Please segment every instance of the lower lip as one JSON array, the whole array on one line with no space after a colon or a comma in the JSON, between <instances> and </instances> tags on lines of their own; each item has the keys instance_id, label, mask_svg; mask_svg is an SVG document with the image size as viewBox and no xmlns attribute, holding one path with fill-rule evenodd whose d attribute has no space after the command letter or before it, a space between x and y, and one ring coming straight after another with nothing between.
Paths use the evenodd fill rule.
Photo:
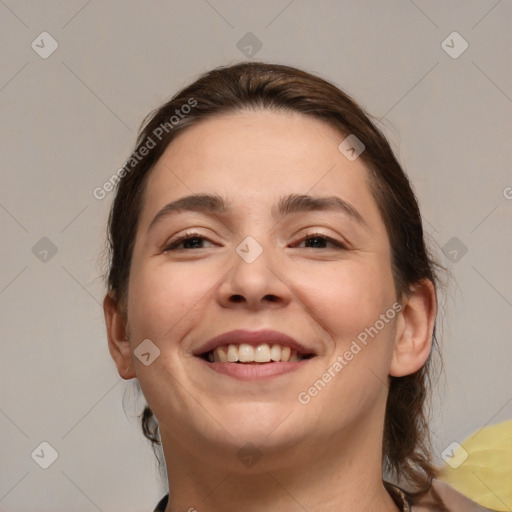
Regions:
<instances>
[{"instance_id":1,"label":"lower lip","mask_svg":"<svg viewBox=\"0 0 512 512\"><path fill-rule=\"evenodd\" d=\"M234 363L208 362L203 360L204 364L214 371L242 380L249 381L269 378L285 374L296 370L305 365L309 359L298 362L283 362L261 363Z\"/></svg>"}]
</instances>

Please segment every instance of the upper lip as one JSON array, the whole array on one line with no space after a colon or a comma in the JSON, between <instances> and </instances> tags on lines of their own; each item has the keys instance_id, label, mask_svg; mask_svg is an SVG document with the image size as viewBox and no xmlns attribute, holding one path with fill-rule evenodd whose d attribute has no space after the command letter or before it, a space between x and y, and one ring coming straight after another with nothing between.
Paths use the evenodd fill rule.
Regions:
<instances>
[{"instance_id":1,"label":"upper lip","mask_svg":"<svg viewBox=\"0 0 512 512\"><path fill-rule=\"evenodd\" d=\"M232 344L247 344L255 346L266 343L270 345L275 344L289 347L296 350L300 354L309 355L315 353L303 345L293 338L283 333L268 329L255 331L251 331L242 329L238 329L223 333L212 338L194 350L194 355L199 356L210 352L220 346Z\"/></svg>"}]
</instances>

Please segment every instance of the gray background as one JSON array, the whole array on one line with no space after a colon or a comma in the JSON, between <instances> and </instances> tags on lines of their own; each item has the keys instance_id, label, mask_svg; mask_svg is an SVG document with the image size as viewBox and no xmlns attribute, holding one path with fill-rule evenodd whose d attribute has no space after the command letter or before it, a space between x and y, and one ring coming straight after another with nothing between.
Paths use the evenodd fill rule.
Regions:
<instances>
[{"instance_id":1,"label":"gray background","mask_svg":"<svg viewBox=\"0 0 512 512\"><path fill-rule=\"evenodd\" d=\"M102 201L93 198L93 188L100 186L125 162L144 116L200 73L210 68L252 58L298 66L334 81L377 117L412 179L424 214L425 226L440 259L453 273L442 299L444 305L442 347L446 369L435 396L434 426L437 462L445 446L483 427L512 417L511 357L512 277L510 270L512 203L511 142L512 76L510 63L512 8L511 0L451 1L232 1L225 0L159 1L28 1L0 0L0 109L2 118L1 153L0 223L2 230L2 262L0 273L1 346L0 373L0 511L86 511L151 510L164 491L152 453L139 428L136 415L142 409L132 385L120 379L108 352L100 303L104 294L100 264L110 195ZM30 455L45 440L60 456L47 470L41 468ZM454 59L441 44L455 30L470 46ZM59 43L56 51L44 59L30 46L34 40L40 53L52 48L45 30ZM451 37L443 44L454 54L463 48L463 40ZM239 42L244 36L262 42L251 51Z\"/></svg>"}]
</instances>

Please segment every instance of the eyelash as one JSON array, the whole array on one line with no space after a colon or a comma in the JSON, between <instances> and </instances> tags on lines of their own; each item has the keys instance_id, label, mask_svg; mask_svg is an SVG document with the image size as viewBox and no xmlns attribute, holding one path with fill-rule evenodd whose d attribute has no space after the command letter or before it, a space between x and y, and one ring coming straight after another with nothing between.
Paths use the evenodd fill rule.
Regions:
<instances>
[{"instance_id":1,"label":"eyelash","mask_svg":"<svg viewBox=\"0 0 512 512\"><path fill-rule=\"evenodd\" d=\"M324 234L320 233L316 233L312 232L314 233L308 233L299 240L300 243L304 242L304 241L316 238L322 239L331 244L338 249L345 250L347 249L346 245L343 243Z\"/></svg>"},{"instance_id":2,"label":"eyelash","mask_svg":"<svg viewBox=\"0 0 512 512\"><path fill-rule=\"evenodd\" d=\"M181 250L192 250L183 248L179 249L176 247L183 242L189 240L197 238L198 239L209 241L210 243L214 243L206 237L198 233L193 232L184 234L171 242L164 247L163 252ZM338 249L342 250L346 250L347 248L345 244L337 240L325 235L321 233L308 233L296 243L301 243L307 240L310 240L314 238L318 238L326 241L326 242L331 244Z\"/></svg>"},{"instance_id":3,"label":"eyelash","mask_svg":"<svg viewBox=\"0 0 512 512\"><path fill-rule=\"evenodd\" d=\"M165 252L173 250L180 250L175 247L185 241L190 240L196 238L203 240L207 240L213 243L209 239L204 236L194 232L186 233L180 236L165 246L164 251ZM189 249L180 249L183 250L191 250Z\"/></svg>"}]
</instances>

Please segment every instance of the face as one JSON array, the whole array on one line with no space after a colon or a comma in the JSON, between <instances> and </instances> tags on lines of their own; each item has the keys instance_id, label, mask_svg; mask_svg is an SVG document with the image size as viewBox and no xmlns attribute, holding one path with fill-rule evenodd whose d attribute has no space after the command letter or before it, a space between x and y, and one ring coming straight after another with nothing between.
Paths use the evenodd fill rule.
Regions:
<instances>
[{"instance_id":1,"label":"face","mask_svg":"<svg viewBox=\"0 0 512 512\"><path fill-rule=\"evenodd\" d=\"M148 179L135 241L127 302L127 330L132 351L144 340L150 340L150 364L145 365L134 355L133 366L148 404L158 418L164 446L228 459L249 441L270 455L300 446L311 450L342 443L383 419L390 363L400 318L391 267L389 238L369 186L369 173L360 157L350 162L337 148L344 137L321 121L297 114L262 111L212 118L184 131L170 144ZM194 202L185 198L193 194L210 196ZM232 334L209 343L215 337L238 330Z\"/></svg>"}]
</instances>

